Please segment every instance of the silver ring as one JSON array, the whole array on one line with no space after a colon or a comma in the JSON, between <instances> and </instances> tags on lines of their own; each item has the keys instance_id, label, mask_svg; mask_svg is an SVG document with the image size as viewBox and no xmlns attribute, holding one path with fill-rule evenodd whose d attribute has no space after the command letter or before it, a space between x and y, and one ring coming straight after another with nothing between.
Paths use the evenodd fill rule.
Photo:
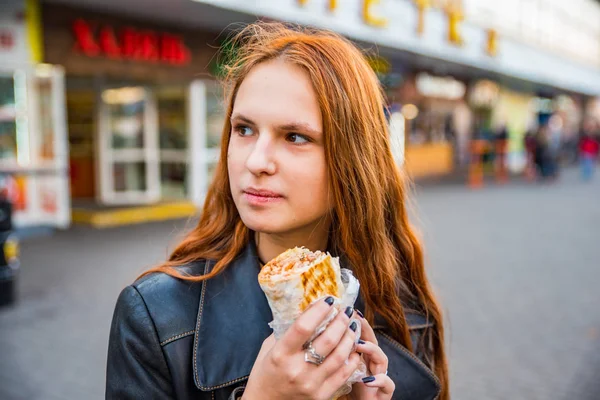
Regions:
<instances>
[{"instance_id":1,"label":"silver ring","mask_svg":"<svg viewBox=\"0 0 600 400\"><path fill-rule=\"evenodd\" d=\"M304 346L305 350L305 356L304 358L305 362L311 363L315 365L320 365L324 362L326 357L319 355L313 347L311 342L309 342Z\"/></svg>"}]
</instances>

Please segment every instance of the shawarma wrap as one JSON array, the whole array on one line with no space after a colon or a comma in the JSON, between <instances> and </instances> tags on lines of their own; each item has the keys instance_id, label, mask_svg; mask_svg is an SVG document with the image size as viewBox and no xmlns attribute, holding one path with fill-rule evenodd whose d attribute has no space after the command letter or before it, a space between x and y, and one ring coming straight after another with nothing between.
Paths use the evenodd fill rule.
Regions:
<instances>
[{"instance_id":1,"label":"shawarma wrap","mask_svg":"<svg viewBox=\"0 0 600 400\"><path fill-rule=\"evenodd\" d=\"M259 283L267 298L275 321L293 321L315 301L326 296L333 296L341 300L346 292L341 277L341 270L338 258L334 258L330 254L319 251L313 252L301 246L288 250L273 259L262 267L258 277Z\"/></svg>"}]
</instances>

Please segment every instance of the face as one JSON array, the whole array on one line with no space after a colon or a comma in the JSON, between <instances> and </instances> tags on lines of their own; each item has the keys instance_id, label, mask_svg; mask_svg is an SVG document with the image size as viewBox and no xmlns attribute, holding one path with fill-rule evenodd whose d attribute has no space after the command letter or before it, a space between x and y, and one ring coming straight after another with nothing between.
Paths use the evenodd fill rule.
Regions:
<instances>
[{"instance_id":1,"label":"face","mask_svg":"<svg viewBox=\"0 0 600 400\"><path fill-rule=\"evenodd\" d=\"M331 207L328 197L328 182L324 149L324 139L321 114L316 95L306 72L301 68L281 60L273 60L255 66L240 85L232 111L230 141L228 151L228 167L231 192L241 218L247 227L257 232L279 234L314 230L326 220Z\"/></svg>"}]
</instances>

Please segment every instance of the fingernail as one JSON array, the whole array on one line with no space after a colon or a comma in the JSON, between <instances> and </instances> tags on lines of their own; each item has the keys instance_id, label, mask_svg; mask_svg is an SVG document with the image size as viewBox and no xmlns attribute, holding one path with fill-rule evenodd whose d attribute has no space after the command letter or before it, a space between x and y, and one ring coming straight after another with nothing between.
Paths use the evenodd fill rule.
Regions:
<instances>
[{"instance_id":1,"label":"fingernail","mask_svg":"<svg viewBox=\"0 0 600 400\"><path fill-rule=\"evenodd\" d=\"M360 310L357 309L355 310L356 312L360 317L364 319L364 316Z\"/></svg>"},{"instance_id":2,"label":"fingernail","mask_svg":"<svg viewBox=\"0 0 600 400\"><path fill-rule=\"evenodd\" d=\"M359 338L358 344L361 344L362 345L366 343L364 340L360 339Z\"/></svg>"},{"instance_id":3,"label":"fingernail","mask_svg":"<svg viewBox=\"0 0 600 400\"><path fill-rule=\"evenodd\" d=\"M370 376L366 377L362 379L363 383L369 383L375 381L376 378L373 376Z\"/></svg>"},{"instance_id":4,"label":"fingernail","mask_svg":"<svg viewBox=\"0 0 600 400\"><path fill-rule=\"evenodd\" d=\"M354 310L352 306L350 306L346 308L345 313L348 317L349 318L351 318L352 314L353 314Z\"/></svg>"},{"instance_id":5,"label":"fingernail","mask_svg":"<svg viewBox=\"0 0 600 400\"><path fill-rule=\"evenodd\" d=\"M353 331L355 332L357 328L357 324L356 321L354 321L350 324L349 328Z\"/></svg>"},{"instance_id":6,"label":"fingernail","mask_svg":"<svg viewBox=\"0 0 600 400\"><path fill-rule=\"evenodd\" d=\"M334 298L332 296L328 296L324 301L330 306L333 305L334 301Z\"/></svg>"}]
</instances>

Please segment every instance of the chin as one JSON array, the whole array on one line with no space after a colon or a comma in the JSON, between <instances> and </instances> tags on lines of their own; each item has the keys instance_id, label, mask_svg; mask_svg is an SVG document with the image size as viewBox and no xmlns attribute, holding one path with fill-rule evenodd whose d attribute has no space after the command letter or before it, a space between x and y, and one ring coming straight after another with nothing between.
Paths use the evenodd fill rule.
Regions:
<instances>
[{"instance_id":1,"label":"chin","mask_svg":"<svg viewBox=\"0 0 600 400\"><path fill-rule=\"evenodd\" d=\"M286 224L282 221L278 221L278 217L272 217L252 215L240 215L243 222L250 230L257 232L272 234L277 233L281 233L287 231Z\"/></svg>"}]
</instances>

